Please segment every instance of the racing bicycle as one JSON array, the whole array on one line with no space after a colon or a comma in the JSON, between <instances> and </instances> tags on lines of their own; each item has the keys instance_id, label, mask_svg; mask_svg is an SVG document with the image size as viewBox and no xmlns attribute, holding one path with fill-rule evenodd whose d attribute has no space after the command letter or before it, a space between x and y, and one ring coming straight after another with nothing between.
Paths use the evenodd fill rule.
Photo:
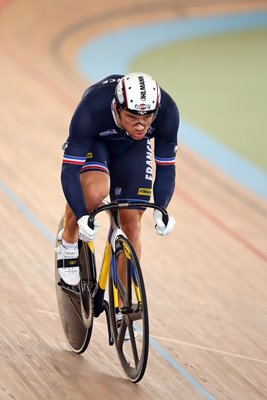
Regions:
<instances>
[{"instance_id":1,"label":"racing bicycle","mask_svg":"<svg viewBox=\"0 0 267 400\"><path fill-rule=\"evenodd\" d=\"M94 242L78 241L80 264L80 272L81 278L78 286L68 286L60 277L57 270L57 262L55 262L56 285L59 313L64 332L68 343L73 352L80 354L86 350L89 344L93 328L94 319L104 312L106 316L109 345L115 344L121 365L129 380L136 383L141 380L145 372L148 358L149 344L149 325L148 308L144 281L139 261L133 246L121 228L120 217L120 209L135 208L151 208L160 210L163 216L163 221L166 225L168 221L168 213L165 209L152 203L133 201L129 202L115 202L107 203L97 208L90 214L88 223L91 228L96 215L103 211L107 212L110 218L110 226L105 247L102 266L98 275L97 271ZM62 218L59 225L58 233L64 225L64 218ZM123 279L118 270L118 264L120 271L124 270ZM108 288L108 297L104 294Z\"/></svg>"}]
</instances>

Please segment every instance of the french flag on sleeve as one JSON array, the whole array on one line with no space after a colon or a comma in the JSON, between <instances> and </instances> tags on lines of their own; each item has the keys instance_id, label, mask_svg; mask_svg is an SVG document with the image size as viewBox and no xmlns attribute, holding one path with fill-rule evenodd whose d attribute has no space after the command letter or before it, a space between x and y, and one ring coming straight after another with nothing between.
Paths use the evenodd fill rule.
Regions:
<instances>
[{"instance_id":1,"label":"french flag on sleeve","mask_svg":"<svg viewBox=\"0 0 267 400\"><path fill-rule=\"evenodd\" d=\"M63 164L68 164L79 165L83 165L85 163L86 159L86 157L81 157L66 155L64 155L63 158Z\"/></svg>"},{"instance_id":2,"label":"french flag on sleeve","mask_svg":"<svg viewBox=\"0 0 267 400\"><path fill-rule=\"evenodd\" d=\"M161 165L171 165L175 164L175 159L176 159L175 157L169 158L163 158L155 157L155 160L156 164Z\"/></svg>"}]
</instances>

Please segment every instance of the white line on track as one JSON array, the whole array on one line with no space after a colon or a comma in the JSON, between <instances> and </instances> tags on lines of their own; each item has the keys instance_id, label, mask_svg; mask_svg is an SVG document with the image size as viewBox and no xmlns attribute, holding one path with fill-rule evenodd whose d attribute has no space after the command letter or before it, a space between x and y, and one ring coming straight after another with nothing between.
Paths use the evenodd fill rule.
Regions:
<instances>
[{"instance_id":1,"label":"white line on track","mask_svg":"<svg viewBox=\"0 0 267 400\"><path fill-rule=\"evenodd\" d=\"M227 356L241 359L259 363L263 364L267 364L267 360L263 360L252 357L230 352L209 347L195 344L168 337L156 335L149 335L153 338L160 341L172 343L179 345L190 347L201 350L221 354ZM55 317L59 318L59 313L48 310L41 309L37 309L38 312L47 314L53 318ZM93 325L96 327L101 331L106 334L106 324L105 322L97 321L98 322Z\"/></svg>"},{"instance_id":2,"label":"white line on track","mask_svg":"<svg viewBox=\"0 0 267 400\"><path fill-rule=\"evenodd\" d=\"M193 348L220 354L231 357L233 357L241 359L259 363L263 364L267 364L267 360L263 360L235 353L233 353L205 346L195 344L168 337L156 335L151 335L149 336L159 341L172 343L183 346L191 347ZM107 324L106 323L99 321L94 325L103 332L106 332L106 329L103 327Z\"/></svg>"},{"instance_id":3,"label":"white line on track","mask_svg":"<svg viewBox=\"0 0 267 400\"><path fill-rule=\"evenodd\" d=\"M162 336L154 335L149 335L155 339L171 343L174 343L178 345L186 346L206 351L217 353L224 355L241 359L260 363L265 364L267 364L267 360L263 360L243 355L229 352L204 346L186 342L175 339Z\"/></svg>"}]
</instances>

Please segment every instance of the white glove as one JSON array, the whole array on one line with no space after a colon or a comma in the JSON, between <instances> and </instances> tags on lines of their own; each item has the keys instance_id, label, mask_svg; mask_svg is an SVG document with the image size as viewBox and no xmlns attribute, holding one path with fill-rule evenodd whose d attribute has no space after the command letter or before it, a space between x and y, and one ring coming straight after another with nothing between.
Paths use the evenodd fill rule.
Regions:
<instances>
[{"instance_id":1,"label":"white glove","mask_svg":"<svg viewBox=\"0 0 267 400\"><path fill-rule=\"evenodd\" d=\"M166 226L164 223L162 219L162 214L159 210L155 209L153 213L154 223L155 221L155 227L159 235L165 236L169 234L173 231L175 224L176 223L174 218L171 216L169 216L168 224Z\"/></svg>"},{"instance_id":2,"label":"white glove","mask_svg":"<svg viewBox=\"0 0 267 400\"><path fill-rule=\"evenodd\" d=\"M92 229L88 226L88 222L89 216L86 215L82 217L77 221L79 229L79 234L78 232L79 239L85 242L93 241L96 237L97 231L100 225L100 223L96 220L94 220L94 229Z\"/></svg>"}]
</instances>

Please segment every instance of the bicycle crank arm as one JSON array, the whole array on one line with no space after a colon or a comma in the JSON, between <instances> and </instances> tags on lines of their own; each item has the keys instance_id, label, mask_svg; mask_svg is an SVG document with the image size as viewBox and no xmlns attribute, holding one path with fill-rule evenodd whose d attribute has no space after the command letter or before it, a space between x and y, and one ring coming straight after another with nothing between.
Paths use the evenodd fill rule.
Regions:
<instances>
[{"instance_id":1,"label":"bicycle crank arm","mask_svg":"<svg viewBox=\"0 0 267 400\"><path fill-rule=\"evenodd\" d=\"M107 323L108 331L108 335L109 345L113 345L114 343L114 339L112 334L110 321L109 314L109 304L105 299L103 302L103 308L105 312Z\"/></svg>"},{"instance_id":2,"label":"bicycle crank arm","mask_svg":"<svg viewBox=\"0 0 267 400\"><path fill-rule=\"evenodd\" d=\"M94 310L94 317L99 317L99 316L104 310L104 296L105 290L102 289L98 286L93 296Z\"/></svg>"}]
</instances>

